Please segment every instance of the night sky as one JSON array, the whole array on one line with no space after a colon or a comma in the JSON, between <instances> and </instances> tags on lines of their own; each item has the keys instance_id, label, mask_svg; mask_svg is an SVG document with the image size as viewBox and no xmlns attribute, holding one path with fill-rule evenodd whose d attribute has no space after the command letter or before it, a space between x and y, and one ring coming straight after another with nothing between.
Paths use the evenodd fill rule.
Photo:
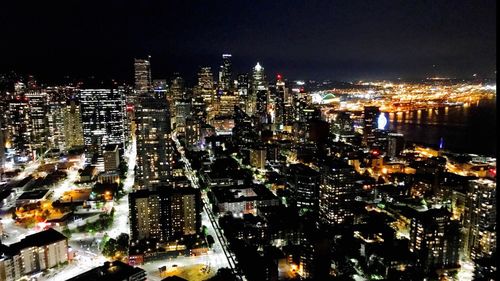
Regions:
<instances>
[{"instance_id":1,"label":"night sky","mask_svg":"<svg viewBox=\"0 0 500 281\"><path fill-rule=\"evenodd\" d=\"M258 60L265 68L269 77L279 72L290 78L348 80L365 79L421 78L435 75L464 78L476 73L485 77L492 77L496 68L496 4L494 0L405 1L294 1L290 0L256 1L174 1L170 0L152 1L97 0L33 1L0 1L0 72L15 71L24 74L33 74L43 79L57 79L67 75L78 77L93 75L100 77L133 80L133 57L152 56L153 79L168 78L176 70L189 80L194 77L199 66L219 67L222 52L233 53L234 72L249 72Z\"/></svg>"}]
</instances>

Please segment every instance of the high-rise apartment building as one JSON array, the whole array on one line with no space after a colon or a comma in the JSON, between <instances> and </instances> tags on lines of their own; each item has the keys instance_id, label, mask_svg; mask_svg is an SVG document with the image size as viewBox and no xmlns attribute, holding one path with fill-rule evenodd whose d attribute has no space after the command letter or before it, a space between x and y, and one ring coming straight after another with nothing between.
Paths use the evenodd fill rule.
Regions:
<instances>
[{"instance_id":1,"label":"high-rise apartment building","mask_svg":"<svg viewBox=\"0 0 500 281\"><path fill-rule=\"evenodd\" d=\"M459 260L459 251L460 239L459 222L451 220L451 215L445 208L440 209L432 209L422 212L416 211L411 219L410 226L410 237L409 250L416 254L417 264L424 273L430 273L435 270L440 269L444 269L457 268Z\"/></svg>"},{"instance_id":2,"label":"high-rise apartment building","mask_svg":"<svg viewBox=\"0 0 500 281\"><path fill-rule=\"evenodd\" d=\"M470 180L466 199L465 228L465 237L464 246L466 255L474 260L491 257L496 250L497 231L496 228L496 182L486 179Z\"/></svg>"},{"instance_id":3,"label":"high-rise apartment building","mask_svg":"<svg viewBox=\"0 0 500 281\"><path fill-rule=\"evenodd\" d=\"M29 117L31 124L31 129L30 142L34 151L37 151L38 154L42 154L48 147L48 138L49 134L48 119L48 106L49 98L47 93L43 91L36 90L26 92L25 96L28 100L29 108Z\"/></svg>"},{"instance_id":4,"label":"high-rise apartment building","mask_svg":"<svg viewBox=\"0 0 500 281\"><path fill-rule=\"evenodd\" d=\"M74 147L83 146L84 144L82 123L81 114L81 110L79 102L75 100L70 100L64 108L63 111L64 133L65 141L65 147L68 149Z\"/></svg>"},{"instance_id":5,"label":"high-rise apartment building","mask_svg":"<svg viewBox=\"0 0 500 281\"><path fill-rule=\"evenodd\" d=\"M7 102L8 106L7 121L7 136L6 147L11 149L15 152L15 157L14 161L19 162L25 162L32 158L32 147L30 142L31 130L31 123L29 117L29 100L24 96L16 96L15 98Z\"/></svg>"},{"instance_id":6,"label":"high-rise apartment building","mask_svg":"<svg viewBox=\"0 0 500 281\"><path fill-rule=\"evenodd\" d=\"M66 108L66 100L50 99L48 106L48 117L47 115L48 123L49 137L48 139L50 147L55 149L64 150L66 147L66 142L64 122L64 112ZM80 126L80 132L83 146L83 134ZM81 115L80 117L80 123L81 125Z\"/></svg>"},{"instance_id":7,"label":"high-rise apartment building","mask_svg":"<svg viewBox=\"0 0 500 281\"><path fill-rule=\"evenodd\" d=\"M136 184L136 189L154 189L169 182L172 174L173 152L173 147L171 137L171 133L169 107L168 102L164 99L158 99L148 95L143 95L138 97L138 103L135 108L136 125L137 151Z\"/></svg>"},{"instance_id":8,"label":"high-rise apartment building","mask_svg":"<svg viewBox=\"0 0 500 281\"><path fill-rule=\"evenodd\" d=\"M129 194L129 199L131 236L131 240L154 239L160 241L170 241L184 236L197 234L200 230L201 226L201 202L199 190L188 187L182 188L176 188L164 186L155 191L145 190L140 190Z\"/></svg>"},{"instance_id":9,"label":"high-rise apartment building","mask_svg":"<svg viewBox=\"0 0 500 281\"><path fill-rule=\"evenodd\" d=\"M356 195L354 189L356 177L356 172L350 165L340 160L329 159L322 165L321 172L320 199L319 206L320 216L320 220L323 224L332 226L339 225L346 223L352 223L354 215L353 204Z\"/></svg>"}]
</instances>

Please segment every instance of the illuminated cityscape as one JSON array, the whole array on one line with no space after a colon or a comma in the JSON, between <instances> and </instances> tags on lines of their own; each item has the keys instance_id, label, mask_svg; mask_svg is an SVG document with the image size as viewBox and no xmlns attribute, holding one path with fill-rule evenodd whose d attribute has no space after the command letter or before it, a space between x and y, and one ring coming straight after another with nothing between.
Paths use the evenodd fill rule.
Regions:
<instances>
[{"instance_id":1,"label":"illuminated cityscape","mask_svg":"<svg viewBox=\"0 0 500 281\"><path fill-rule=\"evenodd\" d=\"M56 13L49 3L23 7L19 4L0 4L9 12L0 70L0 281L119 280L259 281L422 280L457 281L496 280L497 207L496 198L496 64L496 54L494 1L473 2L463 1L401 5L382 3L326 3L314 5L279 1L264 5L177 2L160 4L94 3L90 2L70 12ZM36 25L31 13L45 14L48 20ZM33 29L31 45L22 34L25 28ZM97 12L96 20L83 20ZM28 50L36 42L40 51ZM30 18L20 24L18 18Z\"/></svg>"}]
</instances>

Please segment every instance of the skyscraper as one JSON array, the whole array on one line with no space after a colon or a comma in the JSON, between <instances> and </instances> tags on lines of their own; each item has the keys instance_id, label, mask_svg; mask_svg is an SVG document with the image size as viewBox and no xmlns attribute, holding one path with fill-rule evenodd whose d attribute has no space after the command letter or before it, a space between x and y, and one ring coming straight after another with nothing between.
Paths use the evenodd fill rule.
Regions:
<instances>
[{"instance_id":1,"label":"skyscraper","mask_svg":"<svg viewBox=\"0 0 500 281\"><path fill-rule=\"evenodd\" d=\"M267 107L268 93L267 84L265 79L264 68L258 62L253 70L252 81L252 98L251 102L255 105L254 108L253 114L255 114L260 118L258 119L265 122L267 118Z\"/></svg>"},{"instance_id":2,"label":"skyscraper","mask_svg":"<svg viewBox=\"0 0 500 281\"><path fill-rule=\"evenodd\" d=\"M378 107L374 106L365 106L364 108L363 119L364 123L363 124L363 142L365 146L371 147L371 146L375 141L375 136L373 130L378 127L376 125L377 118L380 112Z\"/></svg>"},{"instance_id":3,"label":"skyscraper","mask_svg":"<svg viewBox=\"0 0 500 281\"><path fill-rule=\"evenodd\" d=\"M273 97L274 111L274 122L277 126L278 130L284 123L285 105L285 99L286 93L285 95L286 90L285 83L283 79L282 75L278 74L277 77L275 89Z\"/></svg>"},{"instance_id":4,"label":"skyscraper","mask_svg":"<svg viewBox=\"0 0 500 281\"><path fill-rule=\"evenodd\" d=\"M469 181L469 189L467 193L467 203L465 217L465 231L466 235L465 243L465 254L473 259L488 258L496 251L496 203L496 184L494 181L485 179L478 179Z\"/></svg>"},{"instance_id":5,"label":"skyscraper","mask_svg":"<svg viewBox=\"0 0 500 281\"><path fill-rule=\"evenodd\" d=\"M137 94L150 92L152 89L151 67L150 64L150 57L147 59L135 59L134 61L135 77L135 90L139 93Z\"/></svg>"},{"instance_id":6,"label":"skyscraper","mask_svg":"<svg viewBox=\"0 0 500 281\"><path fill-rule=\"evenodd\" d=\"M291 164L287 172L287 179L290 186L291 199L302 212L311 212L314 214L318 214L319 196L320 174L308 166L301 163L299 164Z\"/></svg>"},{"instance_id":7,"label":"skyscraper","mask_svg":"<svg viewBox=\"0 0 500 281\"><path fill-rule=\"evenodd\" d=\"M55 98L52 96L49 102L48 107L48 113L47 120L48 118L49 139L49 143L50 147L62 150L66 149L66 142L64 120L64 114L66 107L66 100L64 99ZM78 113L80 116L79 118L81 123L81 113L79 109ZM81 136L83 146L83 136L81 131L80 132ZM80 130L81 130L81 125L80 126Z\"/></svg>"},{"instance_id":8,"label":"skyscraper","mask_svg":"<svg viewBox=\"0 0 500 281\"><path fill-rule=\"evenodd\" d=\"M321 172L320 199L319 207L320 211L320 219L323 224L332 226L350 222L351 224L354 214L352 207L355 196L354 186L356 173L353 168L343 161L330 159L330 160L323 164Z\"/></svg>"},{"instance_id":9,"label":"skyscraper","mask_svg":"<svg viewBox=\"0 0 500 281\"><path fill-rule=\"evenodd\" d=\"M220 89L221 89L226 92L232 89L232 66L231 59L232 55L230 54L223 54L222 57L222 63L219 76Z\"/></svg>"},{"instance_id":10,"label":"skyscraper","mask_svg":"<svg viewBox=\"0 0 500 281\"><path fill-rule=\"evenodd\" d=\"M124 89L120 87L107 87L105 88L83 89L79 93L80 99L83 134L85 147L91 152L102 154L102 148L109 144L117 144L121 151L124 147L125 139L124 116L125 118L125 104Z\"/></svg>"},{"instance_id":11,"label":"skyscraper","mask_svg":"<svg viewBox=\"0 0 500 281\"><path fill-rule=\"evenodd\" d=\"M30 143L31 127L31 123L29 117L29 104L28 99L24 96L17 96L8 102L7 127L7 138L6 147L14 150L15 156L14 162L26 162L32 155L32 148Z\"/></svg>"},{"instance_id":12,"label":"skyscraper","mask_svg":"<svg viewBox=\"0 0 500 281\"><path fill-rule=\"evenodd\" d=\"M39 90L33 90L31 91L27 91L25 95L28 100L29 108L29 116L31 124L31 133L30 140L32 147L32 149L36 151L40 154L44 152L48 147L48 137L49 133L48 120L48 97L47 93Z\"/></svg>"},{"instance_id":13,"label":"skyscraper","mask_svg":"<svg viewBox=\"0 0 500 281\"><path fill-rule=\"evenodd\" d=\"M186 235L193 235L199 233L201 226L201 202L199 190L191 188L175 188L164 186L157 191L143 190L137 191L129 194L129 202L130 226L131 240L154 239L161 241L170 241Z\"/></svg>"},{"instance_id":14,"label":"skyscraper","mask_svg":"<svg viewBox=\"0 0 500 281\"><path fill-rule=\"evenodd\" d=\"M82 146L84 145L83 133L81 115L80 104L74 100L70 100L64 108L63 113L64 126L65 146L68 149L73 147Z\"/></svg>"},{"instance_id":15,"label":"skyscraper","mask_svg":"<svg viewBox=\"0 0 500 281\"><path fill-rule=\"evenodd\" d=\"M214 84L213 75L211 68L212 67L201 67L199 70L198 74L198 78L197 85L201 90L210 91L214 88Z\"/></svg>"},{"instance_id":16,"label":"skyscraper","mask_svg":"<svg viewBox=\"0 0 500 281\"><path fill-rule=\"evenodd\" d=\"M424 273L429 273L434 270L441 269L457 268L459 259L459 223L450 219L451 215L445 208L440 209L431 209L424 212L415 211L410 223L410 237L409 250L416 254L418 265Z\"/></svg>"},{"instance_id":17,"label":"skyscraper","mask_svg":"<svg viewBox=\"0 0 500 281\"><path fill-rule=\"evenodd\" d=\"M138 102L135 113L136 120L137 154L136 179L136 189L154 189L169 182L172 172L172 167L173 159L169 108L168 103L165 99L158 99L148 95L142 95L138 97Z\"/></svg>"}]
</instances>

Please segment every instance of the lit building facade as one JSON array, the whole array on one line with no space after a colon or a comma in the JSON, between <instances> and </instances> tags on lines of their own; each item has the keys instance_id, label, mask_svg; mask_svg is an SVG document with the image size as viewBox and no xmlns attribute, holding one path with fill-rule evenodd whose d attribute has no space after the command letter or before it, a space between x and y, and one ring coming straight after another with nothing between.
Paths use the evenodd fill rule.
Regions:
<instances>
[{"instance_id":1,"label":"lit building facade","mask_svg":"<svg viewBox=\"0 0 500 281\"><path fill-rule=\"evenodd\" d=\"M363 117L363 144L369 147L375 142L375 138L374 129L377 128L376 124L377 118L380 112L378 107L374 106L366 106L365 108L364 106Z\"/></svg>"},{"instance_id":2,"label":"lit building facade","mask_svg":"<svg viewBox=\"0 0 500 281\"><path fill-rule=\"evenodd\" d=\"M82 89L79 94L80 99L84 143L88 151L102 155L102 150L106 145L115 144L123 149L125 141L125 97L123 88L102 88L98 89Z\"/></svg>"},{"instance_id":3,"label":"lit building facade","mask_svg":"<svg viewBox=\"0 0 500 281\"><path fill-rule=\"evenodd\" d=\"M316 214L318 213L319 199L320 173L305 165L300 163L301 164L294 164L290 165L287 171L287 180L290 186L291 200L303 212L307 211Z\"/></svg>"},{"instance_id":4,"label":"lit building facade","mask_svg":"<svg viewBox=\"0 0 500 281\"><path fill-rule=\"evenodd\" d=\"M354 213L352 207L355 197L355 185L356 173L353 168L346 163L339 160L326 161L322 168L321 174L320 197L319 209L320 211L320 220L322 224L331 226L340 225L346 223L353 223Z\"/></svg>"},{"instance_id":5,"label":"lit building facade","mask_svg":"<svg viewBox=\"0 0 500 281\"><path fill-rule=\"evenodd\" d=\"M32 149L36 151L40 154L44 152L48 147L48 137L49 133L48 118L48 104L49 98L47 93L43 91L35 90L26 92L25 96L28 100L29 108L29 117L31 124L31 133L30 140L32 147Z\"/></svg>"},{"instance_id":6,"label":"lit building facade","mask_svg":"<svg viewBox=\"0 0 500 281\"><path fill-rule=\"evenodd\" d=\"M201 202L199 190L188 187L180 188L173 188L164 186L157 191L143 190L138 191L129 194L129 208L131 240L154 239L160 241L171 241L187 235L194 235L200 232L201 224Z\"/></svg>"},{"instance_id":7,"label":"lit building facade","mask_svg":"<svg viewBox=\"0 0 500 281\"><path fill-rule=\"evenodd\" d=\"M70 100L63 110L64 133L65 141L65 147L69 149L73 147L83 146L84 144L82 123L81 116L81 111L80 104L74 100Z\"/></svg>"},{"instance_id":8,"label":"lit building facade","mask_svg":"<svg viewBox=\"0 0 500 281\"><path fill-rule=\"evenodd\" d=\"M30 141L31 131L31 123L29 117L29 103L27 98L23 96L18 96L8 102L7 127L7 138L6 147L12 149L15 154L15 162L25 162L32 158L32 149Z\"/></svg>"},{"instance_id":9,"label":"lit building facade","mask_svg":"<svg viewBox=\"0 0 500 281\"><path fill-rule=\"evenodd\" d=\"M431 209L424 212L416 212L411 219L410 226L410 237L409 250L416 254L418 266L425 273L430 273L435 270L440 269L449 269L458 268L459 256L460 237L459 222L451 220L451 214L445 209Z\"/></svg>"},{"instance_id":10,"label":"lit building facade","mask_svg":"<svg viewBox=\"0 0 500 281\"><path fill-rule=\"evenodd\" d=\"M171 137L170 116L168 102L164 99L157 99L148 95L138 96L138 103L135 109L136 124L137 152L136 181L136 189L154 189L159 186L168 183L172 174L173 152L173 147Z\"/></svg>"},{"instance_id":11,"label":"lit building facade","mask_svg":"<svg viewBox=\"0 0 500 281\"><path fill-rule=\"evenodd\" d=\"M20 241L8 246L4 245L0 245L0 280L5 281L15 281L27 275L43 271L47 269L52 268L68 261L68 240L64 235L53 229L49 229L27 236Z\"/></svg>"},{"instance_id":12,"label":"lit building facade","mask_svg":"<svg viewBox=\"0 0 500 281\"><path fill-rule=\"evenodd\" d=\"M138 94L151 92L152 88L151 67L149 59L135 59L134 61L135 79L135 89Z\"/></svg>"},{"instance_id":13,"label":"lit building facade","mask_svg":"<svg viewBox=\"0 0 500 281\"><path fill-rule=\"evenodd\" d=\"M231 59L232 55L230 54L223 54L222 57L222 63L219 76L219 81L220 87L223 91L227 92L231 90L233 86L232 79L232 66Z\"/></svg>"},{"instance_id":14,"label":"lit building facade","mask_svg":"<svg viewBox=\"0 0 500 281\"><path fill-rule=\"evenodd\" d=\"M469 181L469 189L467 193L465 219L465 224L464 222L466 236L464 241L465 249L465 255L474 260L482 258L490 258L496 250L496 215L496 182L486 179L478 179Z\"/></svg>"}]
</instances>

